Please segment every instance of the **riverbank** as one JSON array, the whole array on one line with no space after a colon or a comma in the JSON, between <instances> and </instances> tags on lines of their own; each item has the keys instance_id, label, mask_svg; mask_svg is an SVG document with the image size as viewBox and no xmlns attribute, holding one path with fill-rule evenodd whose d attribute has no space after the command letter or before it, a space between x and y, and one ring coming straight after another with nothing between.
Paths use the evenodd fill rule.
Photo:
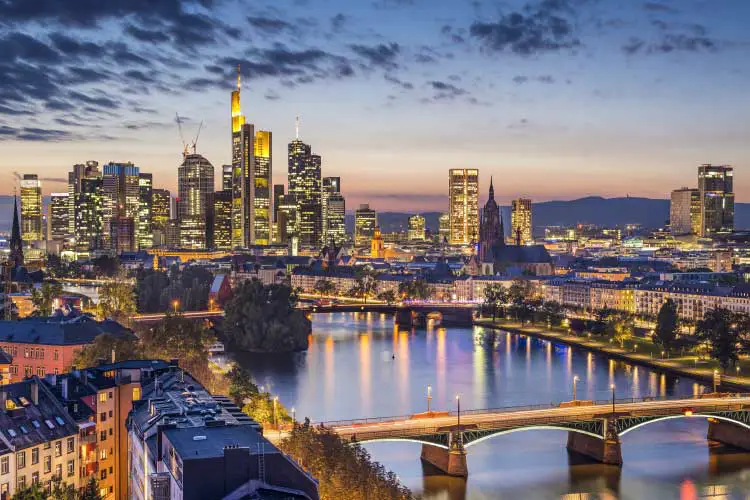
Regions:
<instances>
[{"instance_id":1,"label":"riverbank","mask_svg":"<svg viewBox=\"0 0 750 500\"><path fill-rule=\"evenodd\" d=\"M543 339L561 343L631 363L681 376L689 377L703 382L710 387L713 383L714 372L717 368L716 362L705 360L698 360L696 356L684 356L667 359L654 358L654 345L644 345L644 339L636 339L635 342L641 342L640 350L645 352L633 352L609 342L590 337L581 337L573 335L562 329L544 328L534 325L523 325L517 322L506 320L476 319L475 325L507 331L518 334L532 336ZM721 388L735 391L750 392L750 375L721 375ZM747 373L750 368L746 368L742 372Z\"/></svg>"}]
</instances>

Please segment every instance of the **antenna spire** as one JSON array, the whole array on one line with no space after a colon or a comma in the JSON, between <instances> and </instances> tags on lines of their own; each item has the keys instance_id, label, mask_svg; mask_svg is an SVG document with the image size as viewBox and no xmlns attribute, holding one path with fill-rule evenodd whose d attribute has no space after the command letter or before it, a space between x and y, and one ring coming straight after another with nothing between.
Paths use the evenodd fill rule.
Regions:
<instances>
[{"instance_id":1,"label":"antenna spire","mask_svg":"<svg viewBox=\"0 0 750 500\"><path fill-rule=\"evenodd\" d=\"M237 67L237 90L240 91L241 85L241 73L240 64L238 64Z\"/></svg>"},{"instance_id":2,"label":"antenna spire","mask_svg":"<svg viewBox=\"0 0 750 500\"><path fill-rule=\"evenodd\" d=\"M298 116L296 116L295 124L296 134L296 139L299 140L300 136L300 117Z\"/></svg>"}]
</instances>

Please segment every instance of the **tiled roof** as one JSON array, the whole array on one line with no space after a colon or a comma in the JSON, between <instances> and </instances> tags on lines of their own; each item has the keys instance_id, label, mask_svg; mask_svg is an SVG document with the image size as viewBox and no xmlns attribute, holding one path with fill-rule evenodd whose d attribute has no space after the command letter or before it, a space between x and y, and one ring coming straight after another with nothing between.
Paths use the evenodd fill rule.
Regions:
<instances>
[{"instance_id":1,"label":"tiled roof","mask_svg":"<svg viewBox=\"0 0 750 500\"><path fill-rule=\"evenodd\" d=\"M63 318L30 318L14 321L0 321L0 341L35 344L54 345L79 345L91 343L99 335L106 333L125 338L133 336L133 332L113 320L97 321L85 316L80 316L70 320Z\"/></svg>"}]
</instances>

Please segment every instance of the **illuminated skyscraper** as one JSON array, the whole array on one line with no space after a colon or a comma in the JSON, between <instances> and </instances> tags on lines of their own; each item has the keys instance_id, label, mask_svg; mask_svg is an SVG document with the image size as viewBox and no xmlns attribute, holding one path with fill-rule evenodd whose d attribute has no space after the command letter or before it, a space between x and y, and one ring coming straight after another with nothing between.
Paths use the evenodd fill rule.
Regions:
<instances>
[{"instance_id":1,"label":"illuminated skyscraper","mask_svg":"<svg viewBox=\"0 0 750 500\"><path fill-rule=\"evenodd\" d=\"M670 212L670 231L674 235L700 234L701 226L701 205L700 190L693 188L682 188L671 192Z\"/></svg>"},{"instance_id":2,"label":"illuminated skyscraper","mask_svg":"<svg viewBox=\"0 0 750 500\"><path fill-rule=\"evenodd\" d=\"M221 190L227 190L232 191L232 165L223 165L222 167Z\"/></svg>"},{"instance_id":3,"label":"illuminated skyscraper","mask_svg":"<svg viewBox=\"0 0 750 500\"><path fill-rule=\"evenodd\" d=\"M450 238L450 214L446 213L442 213L439 217L439 228L438 235L439 243L449 242Z\"/></svg>"},{"instance_id":4,"label":"illuminated skyscraper","mask_svg":"<svg viewBox=\"0 0 750 500\"><path fill-rule=\"evenodd\" d=\"M527 245L533 243L532 230L532 203L530 199L522 198L512 200L511 209L511 214L512 236L516 245Z\"/></svg>"},{"instance_id":5,"label":"illuminated skyscraper","mask_svg":"<svg viewBox=\"0 0 750 500\"><path fill-rule=\"evenodd\" d=\"M478 177L479 173L477 169L450 169L449 174L449 200L450 234L449 243L456 245L468 244L478 241L479 223L478 203L479 181Z\"/></svg>"},{"instance_id":6,"label":"illuminated skyscraper","mask_svg":"<svg viewBox=\"0 0 750 500\"><path fill-rule=\"evenodd\" d=\"M213 245L216 250L232 250L231 229L231 210L232 194L231 190L222 190L214 193L213 204L213 213L214 217L213 228Z\"/></svg>"},{"instance_id":7,"label":"illuminated skyscraper","mask_svg":"<svg viewBox=\"0 0 750 500\"><path fill-rule=\"evenodd\" d=\"M73 166L73 170L68 174L68 212L69 234L75 238L80 229L75 226L79 220L77 212L82 191L81 192L83 179L101 179L101 173L98 162L94 161L88 161L84 164L77 164ZM76 244L82 247L87 247L89 243L85 242L78 243L76 240Z\"/></svg>"},{"instance_id":8,"label":"illuminated skyscraper","mask_svg":"<svg viewBox=\"0 0 750 500\"><path fill-rule=\"evenodd\" d=\"M206 249L209 243L209 219L213 210L214 176L214 168L210 162L200 154L184 154L184 161L178 169L178 218L180 226L180 247L188 249Z\"/></svg>"},{"instance_id":9,"label":"illuminated skyscraper","mask_svg":"<svg viewBox=\"0 0 750 500\"><path fill-rule=\"evenodd\" d=\"M345 200L341 192L341 182L340 177L323 177L322 182L321 207L323 228L323 241L324 245L328 245L332 239L338 245L342 244L345 240L346 236L344 219L345 215Z\"/></svg>"},{"instance_id":10,"label":"illuminated skyscraper","mask_svg":"<svg viewBox=\"0 0 750 500\"><path fill-rule=\"evenodd\" d=\"M300 219L298 208L298 203L293 195L288 194L280 197L277 214L278 218L277 222L278 234L277 239L278 243L289 245L291 249L295 250L291 255L296 255L296 249L298 248L299 237Z\"/></svg>"},{"instance_id":11,"label":"illuminated skyscraper","mask_svg":"<svg viewBox=\"0 0 750 500\"><path fill-rule=\"evenodd\" d=\"M48 230L47 237L49 240L62 241L68 239L70 235L69 231L68 193L51 193L50 202L48 206L48 215L47 220Z\"/></svg>"},{"instance_id":12,"label":"illuminated skyscraper","mask_svg":"<svg viewBox=\"0 0 750 500\"><path fill-rule=\"evenodd\" d=\"M140 172L138 167L131 163L109 163L104 166L102 179L103 183L103 214L104 240L105 248L119 252L136 250L138 242L138 222L140 206Z\"/></svg>"},{"instance_id":13,"label":"illuminated skyscraper","mask_svg":"<svg viewBox=\"0 0 750 500\"><path fill-rule=\"evenodd\" d=\"M39 241L43 239L42 228L42 200L41 183L36 174L25 174L20 182L21 206L21 234L23 242Z\"/></svg>"},{"instance_id":14,"label":"illuminated skyscraper","mask_svg":"<svg viewBox=\"0 0 750 500\"><path fill-rule=\"evenodd\" d=\"M734 229L734 211L733 168L729 166L721 166L706 164L700 166L698 170L698 186L701 203L701 237L710 237L720 234L731 233Z\"/></svg>"},{"instance_id":15,"label":"illuminated skyscraper","mask_svg":"<svg viewBox=\"0 0 750 500\"><path fill-rule=\"evenodd\" d=\"M417 214L409 217L408 222L408 239L411 241L425 241L425 218L422 216Z\"/></svg>"},{"instance_id":16,"label":"illuminated skyscraper","mask_svg":"<svg viewBox=\"0 0 750 500\"><path fill-rule=\"evenodd\" d=\"M166 237L167 225L170 218L170 212L171 196L169 191L165 189L152 189L151 216L151 223L153 235L153 245L157 247L166 246Z\"/></svg>"},{"instance_id":17,"label":"illuminated skyscraper","mask_svg":"<svg viewBox=\"0 0 750 500\"><path fill-rule=\"evenodd\" d=\"M104 226L103 221L104 204L103 193L103 180L97 171L89 171L89 175L79 179L76 195L74 216L75 238L76 250L80 252L89 252L95 250L102 249L104 244L103 230Z\"/></svg>"},{"instance_id":18,"label":"illuminated skyscraper","mask_svg":"<svg viewBox=\"0 0 750 500\"><path fill-rule=\"evenodd\" d=\"M378 226L377 219L377 214L375 210L370 209L369 204L362 204L355 212L355 231L354 242L356 247L365 247L370 245L375 232L375 228Z\"/></svg>"},{"instance_id":19,"label":"illuminated skyscraper","mask_svg":"<svg viewBox=\"0 0 750 500\"><path fill-rule=\"evenodd\" d=\"M271 222L272 136L269 131L255 131L254 125L246 123L241 111L240 98L241 81L238 67L237 89L231 93L232 148L232 247L248 247L252 245L266 245L270 243Z\"/></svg>"},{"instance_id":20,"label":"illuminated skyscraper","mask_svg":"<svg viewBox=\"0 0 750 500\"><path fill-rule=\"evenodd\" d=\"M299 128L297 128L297 137L288 146L288 192L297 200L300 219L299 237L301 246L311 248L318 247L321 243L323 235L321 177L321 157L311 153L311 147L299 140Z\"/></svg>"},{"instance_id":21,"label":"illuminated skyscraper","mask_svg":"<svg viewBox=\"0 0 750 500\"><path fill-rule=\"evenodd\" d=\"M138 244L138 249L145 249L153 247L152 209L153 199L153 181L152 174L148 173L140 173L139 178L139 207L137 232Z\"/></svg>"}]
</instances>

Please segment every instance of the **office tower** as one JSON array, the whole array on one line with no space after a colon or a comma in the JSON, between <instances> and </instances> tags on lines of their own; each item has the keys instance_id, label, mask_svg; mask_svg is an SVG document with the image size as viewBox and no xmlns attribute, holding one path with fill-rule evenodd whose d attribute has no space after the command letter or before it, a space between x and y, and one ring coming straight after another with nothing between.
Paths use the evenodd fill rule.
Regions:
<instances>
[{"instance_id":1,"label":"office tower","mask_svg":"<svg viewBox=\"0 0 750 500\"><path fill-rule=\"evenodd\" d=\"M355 246L362 247L370 245L372 239L377 225L377 214L375 210L370 209L369 204L362 204L355 212L355 235L354 240Z\"/></svg>"},{"instance_id":2,"label":"office tower","mask_svg":"<svg viewBox=\"0 0 750 500\"><path fill-rule=\"evenodd\" d=\"M425 241L425 218L420 215L413 215L408 218L408 239L411 241Z\"/></svg>"},{"instance_id":3,"label":"office tower","mask_svg":"<svg viewBox=\"0 0 750 500\"><path fill-rule=\"evenodd\" d=\"M277 214L278 216L277 224L278 232L277 241L281 244L298 244L299 239L300 217L296 198L293 195L287 194L280 197Z\"/></svg>"},{"instance_id":4,"label":"office tower","mask_svg":"<svg viewBox=\"0 0 750 500\"><path fill-rule=\"evenodd\" d=\"M152 189L151 210L151 224L153 236L153 246L158 247L166 245L166 230L168 222L170 218L170 209L171 199L170 192L165 189Z\"/></svg>"},{"instance_id":5,"label":"office tower","mask_svg":"<svg viewBox=\"0 0 750 500\"><path fill-rule=\"evenodd\" d=\"M22 240L26 242L39 241L43 239L42 230L42 200L41 183L36 174L25 174L20 182L21 206L21 230Z\"/></svg>"},{"instance_id":6,"label":"office tower","mask_svg":"<svg viewBox=\"0 0 750 500\"><path fill-rule=\"evenodd\" d=\"M62 193L51 193L50 201L48 207L48 215L47 219L48 227L48 240L62 241L66 239L70 236L69 230L68 192Z\"/></svg>"},{"instance_id":7,"label":"office tower","mask_svg":"<svg viewBox=\"0 0 750 500\"><path fill-rule=\"evenodd\" d=\"M278 220L278 209L280 205L281 199L285 194L285 186L282 184L275 184L273 187L273 215L274 213L273 221L275 224Z\"/></svg>"},{"instance_id":8,"label":"office tower","mask_svg":"<svg viewBox=\"0 0 750 500\"><path fill-rule=\"evenodd\" d=\"M74 216L75 240L76 250L80 252L88 252L104 248L103 227L104 200L103 195L103 180L99 175L80 178L77 186Z\"/></svg>"},{"instance_id":9,"label":"office tower","mask_svg":"<svg viewBox=\"0 0 750 500\"><path fill-rule=\"evenodd\" d=\"M698 189L685 187L671 192L670 212L670 231L674 235L700 234L701 226L701 203L700 192Z\"/></svg>"},{"instance_id":10,"label":"office tower","mask_svg":"<svg viewBox=\"0 0 750 500\"><path fill-rule=\"evenodd\" d=\"M478 202L479 182L477 169L450 169L449 174L449 200L450 234L449 242L456 245L469 244L478 240L479 224Z\"/></svg>"},{"instance_id":11,"label":"office tower","mask_svg":"<svg viewBox=\"0 0 750 500\"><path fill-rule=\"evenodd\" d=\"M511 209L511 214L512 236L516 245L525 245L533 243L532 232L532 203L530 199L522 198L512 200Z\"/></svg>"},{"instance_id":12,"label":"office tower","mask_svg":"<svg viewBox=\"0 0 750 500\"><path fill-rule=\"evenodd\" d=\"M178 216L180 231L180 247L188 249L205 249L209 243L208 232L212 206L212 198L214 191L214 169L211 163L200 154L184 154L183 164L178 168Z\"/></svg>"},{"instance_id":13,"label":"office tower","mask_svg":"<svg viewBox=\"0 0 750 500\"><path fill-rule=\"evenodd\" d=\"M140 172L138 167L131 163L110 163L104 165L102 178L103 184L103 232L105 248L119 253L137 250L138 240L138 221L140 206Z\"/></svg>"},{"instance_id":14,"label":"office tower","mask_svg":"<svg viewBox=\"0 0 750 500\"><path fill-rule=\"evenodd\" d=\"M221 190L227 190L232 191L232 165L223 165L222 167Z\"/></svg>"},{"instance_id":15,"label":"office tower","mask_svg":"<svg viewBox=\"0 0 750 500\"><path fill-rule=\"evenodd\" d=\"M346 240L345 214L346 208L345 198L340 192L332 193L327 196L327 203L325 223L326 223L326 246L332 242L337 246L342 245Z\"/></svg>"},{"instance_id":16,"label":"office tower","mask_svg":"<svg viewBox=\"0 0 750 500\"><path fill-rule=\"evenodd\" d=\"M231 218L232 196L231 190L225 190L214 192L213 203L213 212L214 216L213 231L213 246L218 250L232 250L231 229Z\"/></svg>"},{"instance_id":17,"label":"office tower","mask_svg":"<svg viewBox=\"0 0 750 500\"><path fill-rule=\"evenodd\" d=\"M240 100L240 76L238 67L237 89L231 93L232 150L232 243L234 247L248 247L252 245L265 245L270 243L270 224L272 169L272 133L267 131L255 131L254 125L246 123L241 111Z\"/></svg>"},{"instance_id":18,"label":"office tower","mask_svg":"<svg viewBox=\"0 0 750 500\"><path fill-rule=\"evenodd\" d=\"M311 146L304 143L299 139L299 127L297 127L297 136L288 146L288 193L297 199L300 222L299 236L301 246L312 248L319 246L323 237L321 167L321 157L311 153Z\"/></svg>"},{"instance_id":19,"label":"office tower","mask_svg":"<svg viewBox=\"0 0 750 500\"><path fill-rule=\"evenodd\" d=\"M494 198L494 189L491 177L488 200L484 206L480 223L479 254L480 261L484 262L488 259L492 260L492 249L499 245L504 247L504 230L502 216L499 208Z\"/></svg>"},{"instance_id":20,"label":"office tower","mask_svg":"<svg viewBox=\"0 0 750 500\"><path fill-rule=\"evenodd\" d=\"M734 229L734 203L733 180L733 168L729 166L721 166L705 164L698 168L698 186L701 203L701 237L710 237L720 234L731 233Z\"/></svg>"},{"instance_id":21,"label":"office tower","mask_svg":"<svg viewBox=\"0 0 750 500\"><path fill-rule=\"evenodd\" d=\"M166 241L166 246L169 248L180 248L180 222L176 219L170 219L167 224L165 235Z\"/></svg>"},{"instance_id":22,"label":"office tower","mask_svg":"<svg viewBox=\"0 0 750 500\"><path fill-rule=\"evenodd\" d=\"M137 231L138 235L138 249L147 249L154 246L152 221L153 191L153 181L152 174L148 173L139 173L139 200L138 223Z\"/></svg>"},{"instance_id":23,"label":"office tower","mask_svg":"<svg viewBox=\"0 0 750 500\"><path fill-rule=\"evenodd\" d=\"M449 242L450 238L450 214L446 213L442 213L439 218L438 243L445 243Z\"/></svg>"},{"instance_id":24,"label":"office tower","mask_svg":"<svg viewBox=\"0 0 750 500\"><path fill-rule=\"evenodd\" d=\"M101 173L98 162L94 161L88 161L84 164L76 164L68 175L68 217L69 227L68 232L75 239L77 234L82 232L81 228L77 228L77 224L79 219L77 213L82 194L82 184L84 179L101 179ZM76 245L86 251L90 242L86 241L80 243L76 241Z\"/></svg>"}]
</instances>

